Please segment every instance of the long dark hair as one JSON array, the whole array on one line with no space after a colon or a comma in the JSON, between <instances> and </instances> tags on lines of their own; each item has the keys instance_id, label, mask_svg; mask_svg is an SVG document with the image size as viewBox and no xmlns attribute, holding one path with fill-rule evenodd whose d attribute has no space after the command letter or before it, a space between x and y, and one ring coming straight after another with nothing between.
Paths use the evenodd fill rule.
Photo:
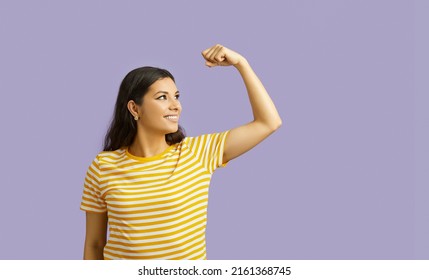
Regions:
<instances>
[{"instance_id":1,"label":"long dark hair","mask_svg":"<svg viewBox=\"0 0 429 280\"><path fill-rule=\"evenodd\" d=\"M133 100L136 104L141 105L143 100L143 96L147 93L150 86L159 79L166 78L170 78L175 81L173 76L168 70L148 66L137 68L128 73L123 80L120 86L114 111L114 115L104 140L104 151L113 151L123 147L130 146L135 137L137 132L137 126L132 115L128 110L127 105L130 100ZM179 125L178 131L176 132L165 135L166 142L170 145L180 142L185 137L185 133L182 127Z\"/></svg>"}]
</instances>

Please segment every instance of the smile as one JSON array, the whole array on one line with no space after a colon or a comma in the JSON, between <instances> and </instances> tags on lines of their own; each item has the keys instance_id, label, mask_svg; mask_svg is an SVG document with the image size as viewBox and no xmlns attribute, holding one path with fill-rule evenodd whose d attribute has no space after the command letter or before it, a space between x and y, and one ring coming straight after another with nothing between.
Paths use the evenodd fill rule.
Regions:
<instances>
[{"instance_id":1,"label":"smile","mask_svg":"<svg viewBox=\"0 0 429 280\"><path fill-rule=\"evenodd\" d=\"M168 115L163 117L171 121L175 121L175 123L178 119L178 115Z\"/></svg>"}]
</instances>

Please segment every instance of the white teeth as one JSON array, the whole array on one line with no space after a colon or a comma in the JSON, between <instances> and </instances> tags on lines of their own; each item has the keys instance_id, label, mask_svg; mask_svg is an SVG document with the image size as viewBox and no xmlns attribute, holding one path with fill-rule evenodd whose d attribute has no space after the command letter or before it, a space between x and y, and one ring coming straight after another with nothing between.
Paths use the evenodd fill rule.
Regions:
<instances>
[{"instance_id":1,"label":"white teeth","mask_svg":"<svg viewBox=\"0 0 429 280\"><path fill-rule=\"evenodd\" d=\"M170 119L176 119L179 117L177 116L165 116L165 118Z\"/></svg>"}]
</instances>

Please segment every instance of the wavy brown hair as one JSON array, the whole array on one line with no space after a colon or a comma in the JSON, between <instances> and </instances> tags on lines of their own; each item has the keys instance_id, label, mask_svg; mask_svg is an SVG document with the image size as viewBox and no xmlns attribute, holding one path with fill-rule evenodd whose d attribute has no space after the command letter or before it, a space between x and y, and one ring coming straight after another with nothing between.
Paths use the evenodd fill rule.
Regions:
<instances>
[{"instance_id":1,"label":"wavy brown hair","mask_svg":"<svg viewBox=\"0 0 429 280\"><path fill-rule=\"evenodd\" d=\"M113 117L110 125L104 140L104 151L113 151L117 149L131 145L137 133L137 129L135 121L132 115L128 110L127 105L130 100L133 100L136 104L141 105L143 101L143 96L147 93L150 86L159 79L170 78L175 81L173 76L168 70L154 67L147 66L143 67L137 68L127 74L121 83L115 106ZM184 129L179 125L178 131L165 135L166 142L170 145L181 142L185 135Z\"/></svg>"}]
</instances>

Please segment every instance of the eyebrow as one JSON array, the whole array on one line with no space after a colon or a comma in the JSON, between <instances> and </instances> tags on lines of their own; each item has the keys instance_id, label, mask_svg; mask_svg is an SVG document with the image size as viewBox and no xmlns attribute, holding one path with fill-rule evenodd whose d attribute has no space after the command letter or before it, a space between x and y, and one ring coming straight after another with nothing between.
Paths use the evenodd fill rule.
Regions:
<instances>
[{"instance_id":1,"label":"eyebrow","mask_svg":"<svg viewBox=\"0 0 429 280\"><path fill-rule=\"evenodd\" d=\"M169 94L168 93L167 91L159 91L153 94L153 96L154 96L159 93ZM177 93L179 93L179 91L174 92Z\"/></svg>"}]
</instances>

